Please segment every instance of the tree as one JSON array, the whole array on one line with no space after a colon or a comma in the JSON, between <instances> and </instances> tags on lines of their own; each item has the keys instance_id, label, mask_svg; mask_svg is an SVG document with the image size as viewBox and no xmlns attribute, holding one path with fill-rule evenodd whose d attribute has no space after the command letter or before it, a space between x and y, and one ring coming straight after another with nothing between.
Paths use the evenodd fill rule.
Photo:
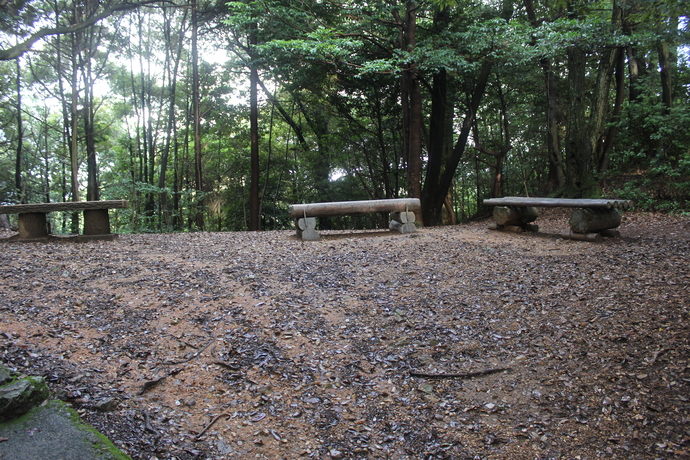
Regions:
<instances>
[{"instance_id":1,"label":"tree","mask_svg":"<svg viewBox=\"0 0 690 460\"><path fill-rule=\"evenodd\" d=\"M81 31L94 25L102 20L111 16L119 12L123 12L136 9L142 6L158 3L164 0L152 0L143 2L131 3L127 2L111 5L103 4L103 9L95 9L89 14L85 16L78 21L67 25L59 25L55 27L47 27L41 28L32 33L26 38L15 45L4 49L0 49L0 61L5 60L11 60L16 58L31 50L35 43L49 36L62 35L67 35ZM19 12L28 4L21 1L21 6L18 11ZM31 21L28 26L33 25L33 21Z\"/></svg>"},{"instance_id":2,"label":"tree","mask_svg":"<svg viewBox=\"0 0 690 460\"><path fill-rule=\"evenodd\" d=\"M453 147L449 155L445 155L442 148L429 152L429 160L425 179L422 206L425 224L433 225L441 222L441 211L452 185L456 170L465 153L468 141L483 99L494 64L494 60L489 56L496 51L492 35L503 28L513 12L511 0L505 0L502 5L502 9L498 11L487 11L489 21L485 22L487 35L486 42L490 47L481 51L486 57L479 58L473 67L478 69L466 75L465 92L468 103L466 107L465 115ZM475 33L482 33L483 23L475 24ZM443 62L442 68L446 66L451 67L450 63ZM442 103L443 98L438 96L437 103Z\"/></svg>"},{"instance_id":3,"label":"tree","mask_svg":"<svg viewBox=\"0 0 690 460\"><path fill-rule=\"evenodd\" d=\"M16 57L16 106L17 128L15 174L15 185L17 197L19 198L20 202L25 203L24 188L22 179L23 139L23 118L22 113L23 109L22 104L21 75L20 57Z\"/></svg>"}]
</instances>

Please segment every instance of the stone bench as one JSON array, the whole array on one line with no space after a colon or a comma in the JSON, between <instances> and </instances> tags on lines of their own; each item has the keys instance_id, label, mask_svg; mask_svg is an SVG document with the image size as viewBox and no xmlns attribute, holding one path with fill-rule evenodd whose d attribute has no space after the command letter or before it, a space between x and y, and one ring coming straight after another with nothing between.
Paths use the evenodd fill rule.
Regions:
<instances>
[{"instance_id":1,"label":"stone bench","mask_svg":"<svg viewBox=\"0 0 690 460\"><path fill-rule=\"evenodd\" d=\"M83 235L79 235L86 239L110 239L116 236L111 233L108 209L116 208L127 208L129 205L127 200L107 200L105 201L89 201L46 203L9 205L0 206L0 214L18 214L18 235L11 237L12 240L21 241L33 241L46 240L50 238L47 223L47 213L59 211L72 212L83 211L84 223Z\"/></svg>"},{"instance_id":2,"label":"stone bench","mask_svg":"<svg viewBox=\"0 0 690 460\"><path fill-rule=\"evenodd\" d=\"M290 218L294 218L298 237L305 241L316 241L321 238L316 230L316 217L342 216L346 215L367 214L381 212L389 212L391 221L388 228L404 233L413 233L416 229L415 223L416 218L414 213L421 210L420 200L416 198L402 198L398 199L391 199L331 202L303 204L294 204L289 207Z\"/></svg>"},{"instance_id":3,"label":"stone bench","mask_svg":"<svg viewBox=\"0 0 690 460\"><path fill-rule=\"evenodd\" d=\"M616 229L621 223L621 210L631 209L633 205L632 201L611 199L578 199L556 198L518 197L490 198L483 201L484 205L494 207L493 212L494 223L491 228L497 230L520 232L524 230L537 232L539 226L532 224L538 217L537 207L558 207L573 208L570 220L570 233L561 236L572 239L595 241L600 241L603 236L620 236Z\"/></svg>"}]
</instances>

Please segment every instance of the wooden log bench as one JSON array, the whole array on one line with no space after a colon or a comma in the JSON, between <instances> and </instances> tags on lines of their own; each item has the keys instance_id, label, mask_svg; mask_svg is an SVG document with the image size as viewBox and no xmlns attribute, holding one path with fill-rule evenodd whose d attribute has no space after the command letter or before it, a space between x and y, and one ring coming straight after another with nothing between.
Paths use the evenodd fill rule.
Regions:
<instances>
[{"instance_id":1,"label":"wooden log bench","mask_svg":"<svg viewBox=\"0 0 690 460\"><path fill-rule=\"evenodd\" d=\"M415 223L416 218L415 213L421 210L420 200L416 198L402 198L398 199L390 199L332 202L301 204L294 204L289 207L289 213L291 218L295 219L297 234L303 241L317 241L321 238L316 229L316 217L325 217L364 214L383 212L389 212L390 218L389 229L404 233L413 233L416 229Z\"/></svg>"},{"instance_id":2,"label":"wooden log bench","mask_svg":"<svg viewBox=\"0 0 690 460\"><path fill-rule=\"evenodd\" d=\"M506 197L500 198L484 199L483 204L494 207L493 212L494 223L490 228L497 230L520 232L524 230L538 232L538 226L532 223L538 218L537 207L558 207L573 208L570 219L570 233L561 236L571 239L594 241L601 241L603 236L612 237L620 236L616 228L620 225L622 217L621 211L631 209L633 205L632 201L612 199L578 199L522 197Z\"/></svg>"},{"instance_id":3,"label":"wooden log bench","mask_svg":"<svg viewBox=\"0 0 690 460\"><path fill-rule=\"evenodd\" d=\"M48 232L47 213L58 211L73 212L83 211L84 225L82 239L111 239L115 237L110 231L109 208L127 208L130 204L125 200L107 200L105 201L88 201L45 203L9 205L0 206L0 214L18 214L18 235L9 238L16 241L43 241L53 237Z\"/></svg>"}]
</instances>

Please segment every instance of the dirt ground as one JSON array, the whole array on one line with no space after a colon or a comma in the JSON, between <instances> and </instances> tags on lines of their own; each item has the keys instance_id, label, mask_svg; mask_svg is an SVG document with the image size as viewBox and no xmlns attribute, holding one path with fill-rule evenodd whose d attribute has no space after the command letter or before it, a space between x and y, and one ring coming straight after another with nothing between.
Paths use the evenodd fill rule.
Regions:
<instances>
[{"instance_id":1,"label":"dirt ground","mask_svg":"<svg viewBox=\"0 0 690 460\"><path fill-rule=\"evenodd\" d=\"M508 234L487 230L488 221L444 228L424 228L411 236L382 232L327 232L321 242L302 243L290 232L123 235L111 242L24 244L0 242L0 362L21 372L45 376L54 392L134 459L501 459L690 458L690 345L688 327L690 304L690 219L629 212L624 218L621 238L597 243L567 240L552 235L568 226L566 213L546 210L538 221L546 235Z\"/></svg>"}]
</instances>

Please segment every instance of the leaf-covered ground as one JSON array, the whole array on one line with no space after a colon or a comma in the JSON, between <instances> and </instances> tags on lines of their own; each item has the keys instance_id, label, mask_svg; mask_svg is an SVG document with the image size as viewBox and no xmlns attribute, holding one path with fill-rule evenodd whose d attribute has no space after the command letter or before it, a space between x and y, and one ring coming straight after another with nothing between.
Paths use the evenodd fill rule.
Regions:
<instances>
[{"instance_id":1,"label":"leaf-covered ground","mask_svg":"<svg viewBox=\"0 0 690 460\"><path fill-rule=\"evenodd\" d=\"M29 244L0 243L0 362L19 371L46 376L57 396L72 403L83 416L135 459L360 458L420 459L681 458L690 456L690 345L688 329L690 302L690 219L646 214L628 214L620 229L623 237L598 244L530 234L518 235L487 231L487 221L461 226L423 229L409 236L382 232L328 232L320 243L302 243L290 232L124 235L112 242ZM553 210L538 220L545 232L562 231L568 216Z\"/></svg>"}]
</instances>

